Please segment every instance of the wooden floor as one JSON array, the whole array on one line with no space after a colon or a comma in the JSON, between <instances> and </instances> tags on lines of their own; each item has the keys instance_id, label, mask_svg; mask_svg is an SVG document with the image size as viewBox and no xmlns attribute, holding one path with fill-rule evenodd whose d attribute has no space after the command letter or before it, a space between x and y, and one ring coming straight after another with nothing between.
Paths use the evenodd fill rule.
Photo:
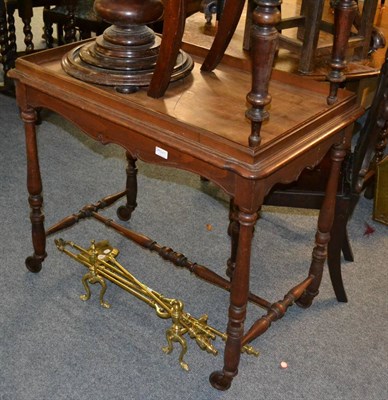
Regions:
<instances>
[{"instance_id":1,"label":"wooden floor","mask_svg":"<svg viewBox=\"0 0 388 400\"><path fill-rule=\"evenodd\" d=\"M194 43L206 49L210 48L216 29L216 23L214 17L211 25L206 25L203 13L197 13L187 19L184 41L190 43ZM368 74L369 72L378 71L384 61L385 49L380 49L374 53L366 60L355 63L349 60L348 65L348 72L356 74L363 73ZM245 12L243 12L239 25L226 54L239 59L248 59L249 55L242 48L245 20ZM275 66L276 69L297 73L298 60L298 56L283 49L279 51ZM379 6L376 13L375 26L382 30L388 40L388 7L382 8ZM282 7L282 16L285 18L299 15L300 5L301 0L283 0ZM329 21L333 21L333 14L329 7L329 1L326 2L324 13L324 20ZM331 40L330 35L321 32L319 40L323 43ZM313 75L326 75L324 70L319 64ZM288 29L285 34L291 37L295 37L296 33L296 29ZM362 9L363 1L359 0L360 9Z\"/></svg>"}]
</instances>

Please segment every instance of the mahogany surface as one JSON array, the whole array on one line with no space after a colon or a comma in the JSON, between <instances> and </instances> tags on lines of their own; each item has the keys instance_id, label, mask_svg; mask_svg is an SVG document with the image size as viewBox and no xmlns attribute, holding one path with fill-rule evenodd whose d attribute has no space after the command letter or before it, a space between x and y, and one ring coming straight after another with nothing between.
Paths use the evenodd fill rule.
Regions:
<instances>
[{"instance_id":1,"label":"mahogany surface","mask_svg":"<svg viewBox=\"0 0 388 400\"><path fill-rule=\"evenodd\" d=\"M237 371L242 343L247 343L259 336L295 302L307 308L318 293L334 212L335 198L341 164L350 141L351 125L364 111L358 106L356 95L339 88L335 105L327 105L328 85L281 72L274 71L269 89L272 96L269 120L263 121L260 134L261 142L259 146L250 146L248 139L251 133L251 123L245 116L245 95L251 89L250 72L223 63L212 73L201 73L199 65L203 60L194 56L195 65L192 75L179 82L173 82L162 99L150 98L144 88L131 95L117 93L113 88L89 84L67 75L61 68L61 58L75 46L72 44L18 59L10 75L16 82L16 92L26 133L29 202L31 207L32 235L34 254L25 261L30 271L39 271L46 256L45 243L47 234L75 223L78 217L71 217L46 233L44 225L42 183L39 167L35 127L37 110L43 107L58 113L79 127L87 134L103 144L114 143L123 147L128 153L127 185L132 192L127 198L127 210L118 211L120 219L128 219L136 204L135 168L134 160L138 158L146 162L187 170L209 179L230 195L236 211L232 217L238 227L232 236L233 250L235 254L231 284L226 284L225 278L217 278L208 269L203 273L209 281L230 290L229 319L223 369L212 373L210 379L213 386L222 390L228 389ZM308 277L288 292L284 299L267 307L267 313L246 331L244 327L247 301L253 299L259 304L268 304L249 293L250 250L254 227L264 197L275 184L295 181L304 168L317 165L331 148L332 165L328 188L319 219L315 247ZM89 208L94 214L105 205L105 201ZM106 200L106 204L127 193L123 192ZM123 227L121 232L131 236Z\"/></svg>"}]
</instances>

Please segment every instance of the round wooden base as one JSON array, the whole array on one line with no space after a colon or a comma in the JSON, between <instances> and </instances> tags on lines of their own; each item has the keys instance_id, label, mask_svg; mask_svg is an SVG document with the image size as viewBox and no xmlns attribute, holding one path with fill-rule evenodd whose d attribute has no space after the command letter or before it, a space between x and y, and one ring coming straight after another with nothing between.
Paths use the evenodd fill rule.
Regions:
<instances>
[{"instance_id":1,"label":"round wooden base","mask_svg":"<svg viewBox=\"0 0 388 400\"><path fill-rule=\"evenodd\" d=\"M78 46L66 54L62 60L62 66L66 73L78 79L91 83L103 85L112 86L118 91L124 93L132 93L136 91L141 87L148 86L152 78L158 54L159 46L155 46L150 53L150 57L146 57L149 63L141 63L142 56L135 61L136 57L121 58L102 55L95 49L98 45L98 37L97 40L89 43ZM180 50L170 80L175 81L183 78L191 72L194 64L192 58L186 53Z\"/></svg>"}]
</instances>

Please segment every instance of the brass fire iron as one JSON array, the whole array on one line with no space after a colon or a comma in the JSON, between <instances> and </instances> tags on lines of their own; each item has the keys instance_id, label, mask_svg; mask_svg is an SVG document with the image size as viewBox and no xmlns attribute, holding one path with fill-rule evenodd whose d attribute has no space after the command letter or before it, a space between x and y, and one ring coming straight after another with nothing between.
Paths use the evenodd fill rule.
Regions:
<instances>
[{"instance_id":1,"label":"brass fire iron","mask_svg":"<svg viewBox=\"0 0 388 400\"><path fill-rule=\"evenodd\" d=\"M172 324L166 331L167 345L161 349L168 354L173 351L173 341L181 344L181 351L179 357L179 363L184 370L188 371L189 367L183 358L187 350L186 334L197 343L200 348L214 355L219 354L213 343L217 336L224 340L228 339L226 334L208 325L208 317L206 313L197 319L184 311L184 302L178 299L168 298L150 288L141 282L120 264L116 259L119 253L118 249L111 246L107 240L96 243L94 240L88 249L84 249L73 242L56 239L55 243L58 249L88 268L88 272L82 277L82 283L87 293L79 297L85 301L89 299L91 295L89 284L99 283L101 287L99 298L101 306L109 309L110 305L103 299L107 288L106 280L110 281L155 309L157 316L164 319L171 318ZM241 352L257 356L258 352L251 345L244 345ZM68 247L75 249L80 253L73 253Z\"/></svg>"}]
</instances>

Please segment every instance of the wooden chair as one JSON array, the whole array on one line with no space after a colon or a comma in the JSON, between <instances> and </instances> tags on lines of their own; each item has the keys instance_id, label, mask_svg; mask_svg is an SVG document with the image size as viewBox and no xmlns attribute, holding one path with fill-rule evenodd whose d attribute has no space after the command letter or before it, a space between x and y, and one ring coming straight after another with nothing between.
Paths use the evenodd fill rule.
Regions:
<instances>
[{"instance_id":1,"label":"wooden chair","mask_svg":"<svg viewBox=\"0 0 388 400\"><path fill-rule=\"evenodd\" d=\"M33 9L36 8L41 7L45 10L49 9L53 5L57 4L62 0L1 0L0 8L0 24L1 36L0 34L1 58L4 73L5 85L7 87L6 77L9 70L14 67L17 56L30 53L35 50L31 26L31 22L33 17ZM15 12L18 11L18 17L22 20L25 46L23 49L17 49L16 43L15 22ZM50 26L44 23L43 32L45 36L50 35Z\"/></svg>"},{"instance_id":2,"label":"wooden chair","mask_svg":"<svg viewBox=\"0 0 388 400\"><path fill-rule=\"evenodd\" d=\"M388 119L388 114L384 111L388 108L387 91L388 82L387 73L387 61L385 61L378 82L378 86L365 123L360 128L357 124L356 134L358 139L355 149L346 156L341 173L336 199L336 205L333 226L331 230L327 261L330 277L337 300L341 302L348 302L342 276L341 253L346 261L354 261L350 238L348 237L347 225L362 192L366 188L368 193L373 193L374 177L377 163L382 160L387 139L384 127ZM315 169L303 171L297 182L291 184L275 186L266 198L264 204L275 206L316 209L321 209L329 167L329 161L326 157Z\"/></svg>"},{"instance_id":3,"label":"wooden chair","mask_svg":"<svg viewBox=\"0 0 388 400\"><path fill-rule=\"evenodd\" d=\"M299 56L299 65L298 70L303 74L308 74L313 71L315 58L322 55L330 55L333 42L318 44L318 41L320 32L325 32L333 34L333 24L322 19L325 4L325 0L302 0L301 6L300 15L282 19L276 28L280 31L279 42L279 47L286 49ZM371 0L364 3L362 12L357 11L354 18L353 25L356 31L352 33L348 45L349 49L353 49L354 54L356 59L365 59L370 51L385 47L385 41L382 33L373 26L373 22L377 6L377 0ZM234 33L243 10L245 0L238 0L231 6L234 10L233 14L228 11L228 15L231 20L228 25L231 29L222 33L214 44L213 50L218 49L219 53L212 53L213 61L214 64L210 64L210 59L207 61L209 69L215 68L211 65L217 65L217 61L221 54L223 54ZM252 22L252 13L255 6L254 0L247 0L247 13L243 47L245 50L249 50L250 44L250 30ZM294 28L298 28L297 38L292 38L284 34L284 31Z\"/></svg>"},{"instance_id":4,"label":"wooden chair","mask_svg":"<svg viewBox=\"0 0 388 400\"><path fill-rule=\"evenodd\" d=\"M358 141L354 150L352 174L351 176L352 188L358 195L367 187L366 194L370 199L373 195L374 179L377 164L383 159L387 143L388 101L388 49L385 55L385 61L381 69L373 101L369 111Z\"/></svg>"},{"instance_id":5,"label":"wooden chair","mask_svg":"<svg viewBox=\"0 0 388 400\"><path fill-rule=\"evenodd\" d=\"M51 26L56 25L57 29L57 39L59 45L89 38L93 34L100 35L110 25L101 19L95 12L93 8L94 0L76 0L60 4L52 8L44 10L44 18L48 25ZM54 39L52 35L48 35L46 39L47 47L50 48L53 46Z\"/></svg>"},{"instance_id":6,"label":"wooden chair","mask_svg":"<svg viewBox=\"0 0 388 400\"><path fill-rule=\"evenodd\" d=\"M348 236L347 227L348 222L358 201L360 193L367 187L367 196L371 197L373 192L373 179L377 163L382 160L386 144L385 126L388 116L385 111L387 104L387 88L388 84L387 67L387 54L379 75L377 86L367 119L361 127L357 126L355 133L359 137L355 149L347 155L344 163L337 195L336 208L333 226L331 233L331 239L328 246L328 267L333 287L338 301L346 302L347 298L341 272L341 251L346 261L353 261L354 259L350 241ZM265 204L279 206L317 209L321 207L328 170L328 160L324 160L318 167L313 170L304 171L296 183L288 185L277 185L265 199Z\"/></svg>"},{"instance_id":7,"label":"wooden chair","mask_svg":"<svg viewBox=\"0 0 388 400\"><path fill-rule=\"evenodd\" d=\"M293 39L283 34L280 35L279 46L297 54L300 58L298 71L302 73L307 74L313 71L315 58L330 53L333 42L319 45L318 41L320 32L324 32L333 34L333 23L323 20L324 0L303 0L301 5L300 16L292 17L281 21L279 28L280 32L292 28L298 28L297 38ZM357 10L354 20L353 25L355 32L351 34L348 46L352 51L356 59L366 59L371 49L371 44L374 46L372 38L378 36L383 38L382 34L373 27L373 22L377 7L378 0L364 1L362 12ZM376 45L384 47L385 42ZM373 47L373 50L378 49Z\"/></svg>"},{"instance_id":8,"label":"wooden chair","mask_svg":"<svg viewBox=\"0 0 388 400\"><path fill-rule=\"evenodd\" d=\"M366 175L366 180L369 181L374 169L371 165L376 146L381 140L377 140L378 131L376 114L378 109L382 107L384 99L384 89L387 84L386 70L386 62L379 77L379 86L376 92L368 119L360 134L360 141L354 154L349 153L344 163L338 188L335 214L333 226L331 233L331 239L328 245L328 266L333 287L338 301L346 303L347 299L341 272L341 251L346 261L354 261L352 251L347 232L347 223L357 203L360 191L364 188L366 184L359 184L358 173ZM325 159L316 169L303 171L297 182L285 185L276 185L265 199L263 204L270 205L288 207L317 209L321 208L328 176L329 160ZM212 69L220 60L218 51L223 51L227 42L225 33L222 33L215 40L212 48L216 49L214 53L210 52L202 68L206 70ZM233 13L226 8L225 13L237 15L236 8L238 3L230 4L234 9ZM380 149L376 154L380 154L377 159L381 159L382 154ZM318 6L314 12L320 12ZM231 276L233 272L229 271L227 275ZM223 29L222 25L219 32L224 32ZM237 21L233 19L233 24ZM232 208L231 213L235 213ZM231 226L230 231L234 230Z\"/></svg>"}]
</instances>

